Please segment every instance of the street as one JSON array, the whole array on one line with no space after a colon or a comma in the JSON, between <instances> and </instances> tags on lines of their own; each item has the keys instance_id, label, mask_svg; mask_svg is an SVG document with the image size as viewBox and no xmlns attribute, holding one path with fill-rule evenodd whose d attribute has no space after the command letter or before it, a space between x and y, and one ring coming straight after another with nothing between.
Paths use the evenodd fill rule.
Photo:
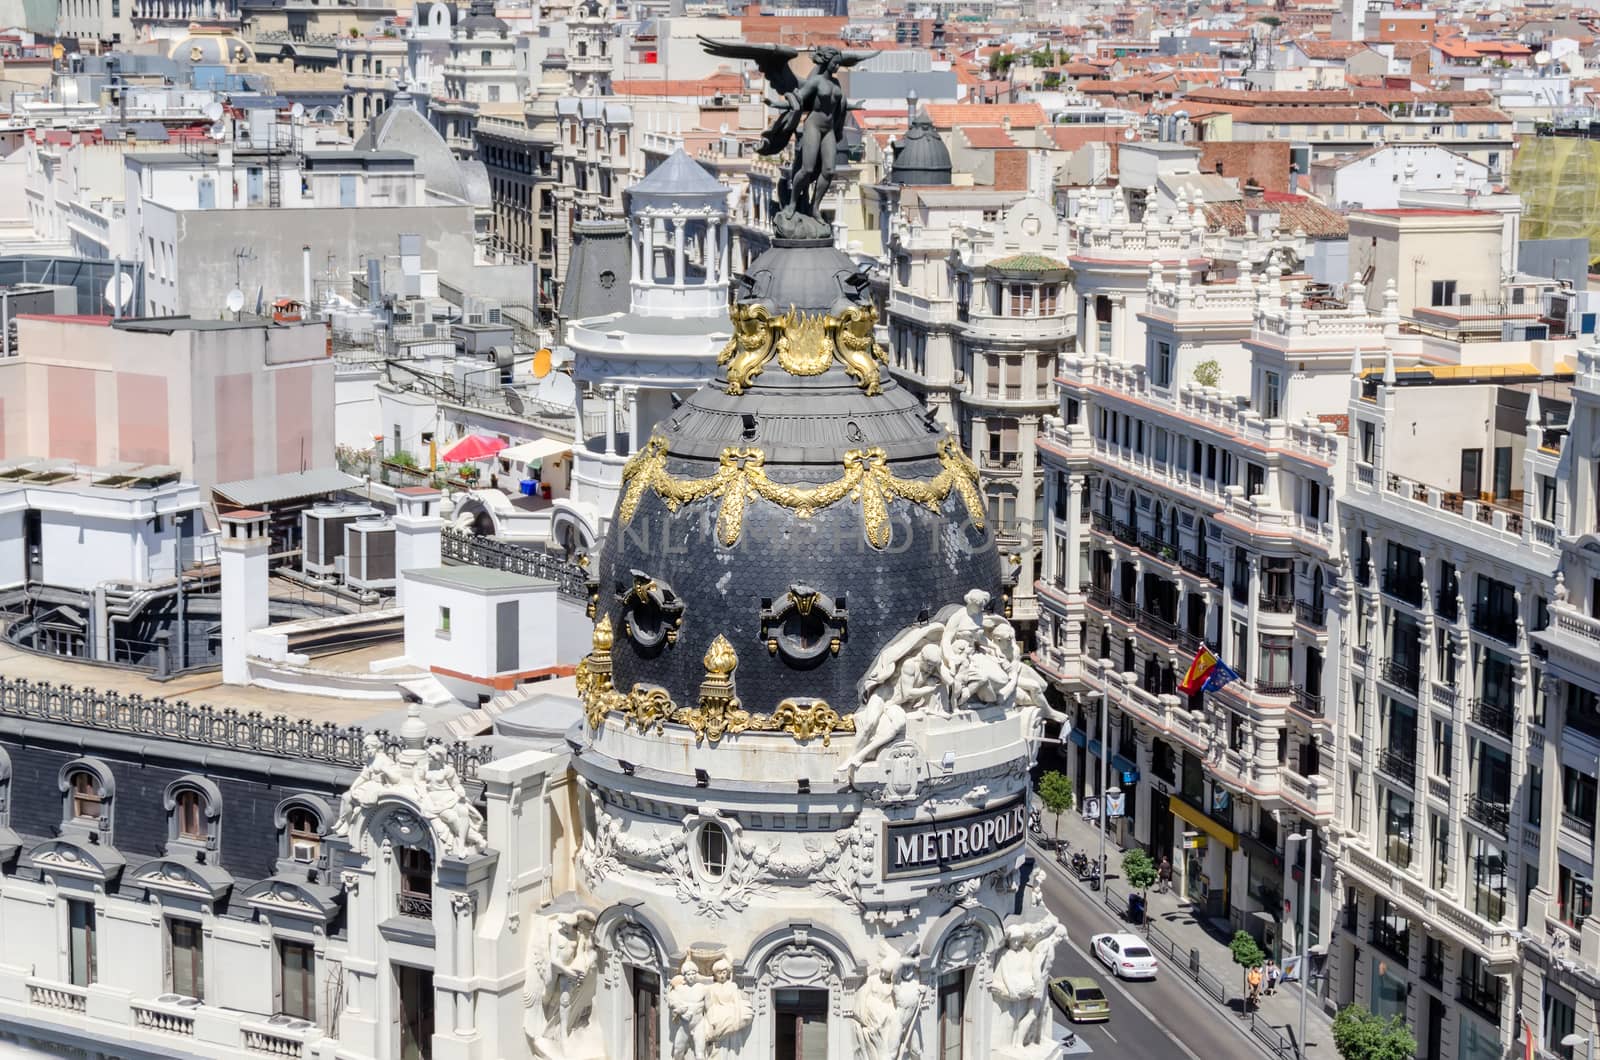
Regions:
<instances>
[{"instance_id":1,"label":"street","mask_svg":"<svg viewBox=\"0 0 1600 1060\"><path fill-rule=\"evenodd\" d=\"M1088 940L1093 934L1126 929L1104 906L1097 892L1091 896L1066 878L1066 871L1036 847L1032 851L1046 874L1043 886L1046 906L1063 922L1069 934L1069 942L1058 950L1051 976L1087 975L1099 982L1111 1003L1112 1017L1107 1023L1075 1025L1080 1047L1067 1051L1130 1058L1208 1060L1259 1055L1257 1047L1234 1017L1221 1015L1216 1007L1201 999L1179 972L1163 967L1155 981L1121 982L1089 955ZM1067 1023L1059 1009L1053 1009L1059 1028ZM1237 968L1211 969L1218 975L1237 973Z\"/></svg>"}]
</instances>

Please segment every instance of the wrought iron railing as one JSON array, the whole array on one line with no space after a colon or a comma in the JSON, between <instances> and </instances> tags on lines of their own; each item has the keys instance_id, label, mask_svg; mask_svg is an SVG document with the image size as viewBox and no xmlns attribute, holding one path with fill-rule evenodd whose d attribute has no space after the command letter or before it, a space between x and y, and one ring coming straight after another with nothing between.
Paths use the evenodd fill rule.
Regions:
<instances>
[{"instance_id":1,"label":"wrought iron railing","mask_svg":"<svg viewBox=\"0 0 1600 1060\"><path fill-rule=\"evenodd\" d=\"M341 727L331 723L298 719L177 700L146 699L143 695L0 678L0 716L75 726L107 732L168 739L194 745L360 768L366 763L362 743L368 732L358 727ZM462 778L476 778L480 764L492 758L492 749L458 742L448 746L451 761ZM398 741L385 730L375 730L387 743L398 746Z\"/></svg>"},{"instance_id":2,"label":"wrought iron railing","mask_svg":"<svg viewBox=\"0 0 1600 1060\"><path fill-rule=\"evenodd\" d=\"M431 896L412 894L403 892L397 895L397 911L400 916L421 919L432 919L433 900Z\"/></svg>"},{"instance_id":3,"label":"wrought iron railing","mask_svg":"<svg viewBox=\"0 0 1600 1060\"><path fill-rule=\"evenodd\" d=\"M1477 724L1506 738L1510 738L1513 731L1515 716L1513 708L1489 702L1482 699L1474 699L1471 703L1471 718Z\"/></svg>"},{"instance_id":4,"label":"wrought iron railing","mask_svg":"<svg viewBox=\"0 0 1600 1060\"><path fill-rule=\"evenodd\" d=\"M1507 834L1509 823L1509 807L1506 802L1487 800L1477 796L1469 798L1467 809L1468 817L1502 835Z\"/></svg>"},{"instance_id":5,"label":"wrought iron railing","mask_svg":"<svg viewBox=\"0 0 1600 1060\"><path fill-rule=\"evenodd\" d=\"M586 574L583 568L542 550L447 528L442 532L441 553L443 559L462 564L475 565L543 579L555 582L560 593L579 600L587 600Z\"/></svg>"}]
</instances>

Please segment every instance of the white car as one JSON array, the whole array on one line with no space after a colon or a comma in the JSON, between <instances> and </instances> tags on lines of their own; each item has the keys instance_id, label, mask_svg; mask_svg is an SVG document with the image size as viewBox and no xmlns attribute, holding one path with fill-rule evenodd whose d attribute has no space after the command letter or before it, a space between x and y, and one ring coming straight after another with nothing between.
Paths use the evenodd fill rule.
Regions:
<instances>
[{"instance_id":1,"label":"white car","mask_svg":"<svg viewBox=\"0 0 1600 1060\"><path fill-rule=\"evenodd\" d=\"M1130 933L1109 933L1092 936L1090 940L1091 949L1096 958L1104 964L1120 979L1155 979L1158 969L1158 963L1155 955L1141 937Z\"/></svg>"}]
</instances>

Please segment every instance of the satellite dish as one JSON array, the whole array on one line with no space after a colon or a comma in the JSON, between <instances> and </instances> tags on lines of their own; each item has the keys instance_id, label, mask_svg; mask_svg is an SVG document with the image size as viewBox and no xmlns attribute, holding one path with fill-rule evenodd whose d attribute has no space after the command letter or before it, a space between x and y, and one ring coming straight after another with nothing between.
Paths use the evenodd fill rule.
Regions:
<instances>
[{"instance_id":1,"label":"satellite dish","mask_svg":"<svg viewBox=\"0 0 1600 1060\"><path fill-rule=\"evenodd\" d=\"M220 141L226 138L227 129L225 123L217 122L210 127L207 131L207 135L209 139Z\"/></svg>"},{"instance_id":2,"label":"satellite dish","mask_svg":"<svg viewBox=\"0 0 1600 1060\"><path fill-rule=\"evenodd\" d=\"M549 375L552 367L552 352L547 346L538 350L533 358L532 369L533 375L537 378L542 379Z\"/></svg>"},{"instance_id":3,"label":"satellite dish","mask_svg":"<svg viewBox=\"0 0 1600 1060\"><path fill-rule=\"evenodd\" d=\"M1552 60L1551 54L1545 50L1541 50L1534 55L1533 60L1535 64L1542 67L1549 64Z\"/></svg>"},{"instance_id":4,"label":"satellite dish","mask_svg":"<svg viewBox=\"0 0 1600 1060\"><path fill-rule=\"evenodd\" d=\"M107 305L120 309L128 305L134 293L134 281L127 273L119 271L108 281L104 289L104 299Z\"/></svg>"},{"instance_id":5,"label":"satellite dish","mask_svg":"<svg viewBox=\"0 0 1600 1060\"><path fill-rule=\"evenodd\" d=\"M220 102L213 100L206 105L203 112L206 118L213 122L218 122L223 117L224 109Z\"/></svg>"},{"instance_id":6,"label":"satellite dish","mask_svg":"<svg viewBox=\"0 0 1600 1060\"><path fill-rule=\"evenodd\" d=\"M302 118L305 112L305 108L303 104L299 102L295 102L291 108L291 117L296 120Z\"/></svg>"},{"instance_id":7,"label":"satellite dish","mask_svg":"<svg viewBox=\"0 0 1600 1060\"><path fill-rule=\"evenodd\" d=\"M535 396L542 402L563 407L572 407L576 399L576 390L572 380L569 376L559 373L553 373L539 382Z\"/></svg>"},{"instance_id":8,"label":"satellite dish","mask_svg":"<svg viewBox=\"0 0 1600 1060\"><path fill-rule=\"evenodd\" d=\"M245 298L243 291L236 287L230 291L226 297L226 307L230 312L237 313L241 310L244 304Z\"/></svg>"}]
</instances>

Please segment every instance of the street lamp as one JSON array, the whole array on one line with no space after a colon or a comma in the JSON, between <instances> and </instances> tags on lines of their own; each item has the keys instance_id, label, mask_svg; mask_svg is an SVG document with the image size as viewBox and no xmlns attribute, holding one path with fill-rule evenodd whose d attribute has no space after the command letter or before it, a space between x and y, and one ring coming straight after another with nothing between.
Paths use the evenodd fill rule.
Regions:
<instances>
[{"instance_id":1,"label":"street lamp","mask_svg":"<svg viewBox=\"0 0 1600 1060\"><path fill-rule=\"evenodd\" d=\"M1097 889L1104 886L1106 870L1106 829L1108 813L1107 797L1109 752L1108 747L1108 724L1111 682L1115 680L1125 685L1129 682L1130 676L1115 671L1115 664L1109 657L1098 660L1102 683L1102 691L1100 717L1100 744L1099 825L1099 864Z\"/></svg>"},{"instance_id":2,"label":"street lamp","mask_svg":"<svg viewBox=\"0 0 1600 1060\"><path fill-rule=\"evenodd\" d=\"M1286 837L1286 845L1304 841L1306 845L1305 863L1302 874L1302 889L1299 974L1301 994L1297 1048L1298 1055L1303 1058L1305 1054L1306 1020L1309 986L1310 955L1309 950L1309 934L1311 881L1315 841L1314 825L1307 821L1306 831Z\"/></svg>"},{"instance_id":3,"label":"street lamp","mask_svg":"<svg viewBox=\"0 0 1600 1060\"><path fill-rule=\"evenodd\" d=\"M1569 1033L1562 1038L1560 1044L1566 1049L1574 1049L1580 1044L1585 1046L1585 1054L1588 1060L1594 1060L1593 1041L1591 1037L1581 1036L1575 1033Z\"/></svg>"}]
</instances>

